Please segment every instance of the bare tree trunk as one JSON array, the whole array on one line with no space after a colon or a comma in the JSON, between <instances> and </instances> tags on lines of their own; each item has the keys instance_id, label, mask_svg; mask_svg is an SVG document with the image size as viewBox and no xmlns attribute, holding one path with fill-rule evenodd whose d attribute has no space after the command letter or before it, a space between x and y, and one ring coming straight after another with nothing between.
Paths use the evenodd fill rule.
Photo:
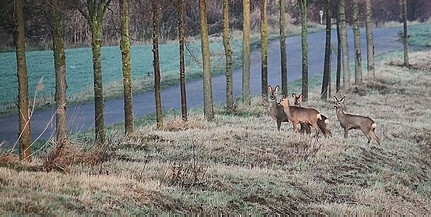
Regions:
<instances>
[{"instance_id":1,"label":"bare tree trunk","mask_svg":"<svg viewBox=\"0 0 431 217\"><path fill-rule=\"evenodd\" d=\"M331 60L331 2L330 0L326 0L326 38L325 49L324 66L323 79L322 84L321 95L321 99L326 100L327 100L328 96L328 89L330 85L330 80Z\"/></svg>"},{"instance_id":2,"label":"bare tree trunk","mask_svg":"<svg viewBox=\"0 0 431 217\"><path fill-rule=\"evenodd\" d=\"M53 37L53 43L54 63L55 67L56 87L55 97L56 103L56 140L62 144L67 140L67 113L66 108L67 104L66 95L67 86L66 75L66 62L63 33L62 15L60 7L58 0L52 0L51 5L53 25L52 35Z\"/></svg>"},{"instance_id":3,"label":"bare tree trunk","mask_svg":"<svg viewBox=\"0 0 431 217\"><path fill-rule=\"evenodd\" d=\"M16 48L17 71L18 83L18 98L19 120L19 128L20 132L19 136L20 148L20 159L26 161L31 161L31 142L30 119L30 106L28 96L29 96L28 89L28 78L26 61L25 48L25 24L23 8L24 8L24 0L15 0L15 24L14 41Z\"/></svg>"},{"instance_id":4,"label":"bare tree trunk","mask_svg":"<svg viewBox=\"0 0 431 217\"><path fill-rule=\"evenodd\" d=\"M354 38L355 58L355 84L358 85L362 84L362 60L361 53L360 36L359 15L359 11L358 0L353 0L353 28Z\"/></svg>"},{"instance_id":5,"label":"bare tree trunk","mask_svg":"<svg viewBox=\"0 0 431 217\"><path fill-rule=\"evenodd\" d=\"M158 30L159 26L158 11L158 0L153 0L152 3L152 21L153 29L152 27L153 55L153 61L154 77L155 81L154 85L155 89L155 95L156 115L157 129L162 129L163 127L163 119L162 112L161 97L160 74L159 52L158 45L158 40L159 34Z\"/></svg>"},{"instance_id":6,"label":"bare tree trunk","mask_svg":"<svg viewBox=\"0 0 431 217\"><path fill-rule=\"evenodd\" d=\"M403 38L404 56L404 66L407 67L409 66L408 47L408 40L407 21L407 1L405 0L400 0L400 8L402 9L401 16L403 24Z\"/></svg>"},{"instance_id":7,"label":"bare tree trunk","mask_svg":"<svg viewBox=\"0 0 431 217\"><path fill-rule=\"evenodd\" d=\"M214 119L212 88L211 74L210 57L209 41L208 30L207 15L206 8L206 0L199 0L199 10L200 20L202 56L203 64L203 79L204 101L204 115L206 120L211 121Z\"/></svg>"},{"instance_id":8,"label":"bare tree trunk","mask_svg":"<svg viewBox=\"0 0 431 217\"><path fill-rule=\"evenodd\" d=\"M267 0L261 0L261 59L262 57L261 66L261 89L262 99L265 103L267 101L268 89L268 36L268 31L267 10Z\"/></svg>"},{"instance_id":9,"label":"bare tree trunk","mask_svg":"<svg viewBox=\"0 0 431 217\"><path fill-rule=\"evenodd\" d=\"M101 145L105 143L104 118L104 104L103 89L102 74L101 53L101 49L103 38L103 18L107 8L111 0L87 0L87 9L88 13L80 9L81 14L86 18L90 26L92 37L92 47L93 63L94 85L95 111L95 144Z\"/></svg>"},{"instance_id":10,"label":"bare tree trunk","mask_svg":"<svg viewBox=\"0 0 431 217\"><path fill-rule=\"evenodd\" d=\"M243 0L243 64L242 85L242 89L243 103L246 105L251 105L250 92L250 0Z\"/></svg>"},{"instance_id":11,"label":"bare tree trunk","mask_svg":"<svg viewBox=\"0 0 431 217\"><path fill-rule=\"evenodd\" d=\"M343 88L347 91L350 87L350 79L349 62L348 47L347 36L346 15L345 10L345 6L346 0L340 0L339 5L339 11L340 23L341 31L340 35L341 41L342 47L341 45L342 50L342 54L343 76Z\"/></svg>"},{"instance_id":12,"label":"bare tree trunk","mask_svg":"<svg viewBox=\"0 0 431 217\"><path fill-rule=\"evenodd\" d=\"M285 0L280 0L280 13L279 17L280 33L280 42L281 62L281 77L282 93L283 93L287 94L288 90L288 80L287 76L288 76L287 67L287 63L286 42L286 29L285 31L286 23L286 4Z\"/></svg>"},{"instance_id":13,"label":"bare tree trunk","mask_svg":"<svg viewBox=\"0 0 431 217\"><path fill-rule=\"evenodd\" d=\"M185 78L185 50L184 52L185 46L185 38L184 17L184 0L178 0L178 28L179 38L180 60L180 84L181 100L182 121L186 122L188 118L187 115L187 108Z\"/></svg>"},{"instance_id":14,"label":"bare tree trunk","mask_svg":"<svg viewBox=\"0 0 431 217\"><path fill-rule=\"evenodd\" d=\"M341 75L342 53L342 45L340 31L340 17L339 8L339 4L337 4L337 24L336 28L337 34L337 60L336 79L336 91L337 93L340 91L341 87Z\"/></svg>"},{"instance_id":15,"label":"bare tree trunk","mask_svg":"<svg viewBox=\"0 0 431 217\"><path fill-rule=\"evenodd\" d=\"M120 0L120 9L121 31L121 38L120 47L122 55L122 60L123 82L124 107L125 115L125 134L128 135L132 134L134 130L133 102L132 85L132 77L130 55L130 48L129 25L129 7L128 0Z\"/></svg>"},{"instance_id":16,"label":"bare tree trunk","mask_svg":"<svg viewBox=\"0 0 431 217\"><path fill-rule=\"evenodd\" d=\"M375 76L374 63L374 47L373 42L372 23L373 25L372 16L372 9L371 0L365 0L366 13L365 17L366 25L366 30L367 50L367 65L368 75L370 75L373 77Z\"/></svg>"},{"instance_id":17,"label":"bare tree trunk","mask_svg":"<svg viewBox=\"0 0 431 217\"><path fill-rule=\"evenodd\" d=\"M226 103L227 109L228 111L232 111L234 106L233 89L233 59L232 54L233 52L230 45L229 23L229 9L228 0L223 0L223 43L225 52L226 60Z\"/></svg>"},{"instance_id":18,"label":"bare tree trunk","mask_svg":"<svg viewBox=\"0 0 431 217\"><path fill-rule=\"evenodd\" d=\"M308 38L307 27L308 20L307 15L308 4L307 0L300 0L301 20L301 32L302 54L302 86L303 102L308 101L308 43L307 36Z\"/></svg>"}]
</instances>

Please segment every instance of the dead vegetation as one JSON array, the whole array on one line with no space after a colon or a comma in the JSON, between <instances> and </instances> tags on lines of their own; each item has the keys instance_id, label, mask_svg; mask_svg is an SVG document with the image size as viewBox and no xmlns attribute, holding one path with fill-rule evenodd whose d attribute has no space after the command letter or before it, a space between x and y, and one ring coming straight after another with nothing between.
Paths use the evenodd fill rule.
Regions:
<instances>
[{"instance_id":1,"label":"dead vegetation","mask_svg":"<svg viewBox=\"0 0 431 217\"><path fill-rule=\"evenodd\" d=\"M249 214L290 215L428 215L431 211L431 124L427 121L431 117L430 60L430 51L411 54L411 68L399 67L396 59L387 61L377 67L376 78L359 87L355 87L346 93L347 100L346 106L349 112L371 116L377 123L377 133L382 140L381 145L368 144L360 131L350 133L347 139L343 138L343 131L336 118L333 101L319 101L318 90L312 92L306 106L316 107L330 119L329 126L333 136L317 138L293 132L289 123L282 124L280 133L276 131L276 124L266 114L266 105L260 103L260 97L254 99L252 108L237 106L235 114L226 114L219 107L214 122L206 122L200 113L190 113L188 123L182 122L181 117L174 115L167 117L164 130L159 131L153 126L143 126L133 135L118 139L98 148L87 147L81 143L54 144L48 154L36 156L34 163L22 163L14 153L0 155L0 188L4 200L0 201L0 214L51 215L77 214L82 215L178 214L233 215Z\"/></svg>"}]
</instances>

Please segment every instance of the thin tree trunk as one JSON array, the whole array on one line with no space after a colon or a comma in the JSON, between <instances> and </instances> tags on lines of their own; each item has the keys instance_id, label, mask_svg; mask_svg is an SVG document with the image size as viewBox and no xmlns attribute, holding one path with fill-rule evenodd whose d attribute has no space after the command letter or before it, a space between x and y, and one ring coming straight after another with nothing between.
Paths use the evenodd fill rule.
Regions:
<instances>
[{"instance_id":1,"label":"thin tree trunk","mask_svg":"<svg viewBox=\"0 0 431 217\"><path fill-rule=\"evenodd\" d=\"M339 10L340 24L341 30L340 35L341 41L342 55L343 75L343 88L347 91L350 87L350 79L349 62L348 47L347 36L346 15L345 10L345 6L346 0L340 0L339 5Z\"/></svg>"},{"instance_id":2,"label":"thin tree trunk","mask_svg":"<svg viewBox=\"0 0 431 217\"><path fill-rule=\"evenodd\" d=\"M308 38L307 31L307 25L308 21L307 14L308 5L307 0L300 0L301 14L301 33L302 53L302 88L303 100L304 102L308 101L308 43L307 36Z\"/></svg>"},{"instance_id":3,"label":"thin tree trunk","mask_svg":"<svg viewBox=\"0 0 431 217\"><path fill-rule=\"evenodd\" d=\"M242 89L243 103L246 105L251 105L250 92L250 0L243 0L243 64L242 85Z\"/></svg>"},{"instance_id":4,"label":"thin tree trunk","mask_svg":"<svg viewBox=\"0 0 431 217\"><path fill-rule=\"evenodd\" d=\"M153 55L153 59L154 79L155 95L156 115L157 129L162 129L163 127L163 120L162 111L161 98L160 75L159 51L158 46L158 32L159 25L158 12L158 0L153 0L152 3L152 12L153 10L152 19L152 27Z\"/></svg>"},{"instance_id":5,"label":"thin tree trunk","mask_svg":"<svg viewBox=\"0 0 431 217\"><path fill-rule=\"evenodd\" d=\"M371 0L365 0L366 13L365 17L366 25L366 30L367 50L367 65L368 75L370 75L373 77L375 76L374 63L374 47L373 42L372 23L373 25L372 16L372 9Z\"/></svg>"},{"instance_id":6,"label":"thin tree trunk","mask_svg":"<svg viewBox=\"0 0 431 217\"><path fill-rule=\"evenodd\" d=\"M229 9L228 0L223 0L223 43L225 52L226 60L226 102L227 110L231 112L234 108L233 87L233 63L232 50L230 44L229 23Z\"/></svg>"},{"instance_id":7,"label":"thin tree trunk","mask_svg":"<svg viewBox=\"0 0 431 217\"><path fill-rule=\"evenodd\" d=\"M267 101L268 89L268 64L267 66L268 60L268 32L267 11L267 0L262 0L261 3L261 59L262 57L261 66L261 87L262 99L265 103Z\"/></svg>"},{"instance_id":8,"label":"thin tree trunk","mask_svg":"<svg viewBox=\"0 0 431 217\"><path fill-rule=\"evenodd\" d=\"M124 106L125 116L125 134L128 135L132 134L134 130L133 102L132 85L132 77L130 55L130 48L129 25L129 11L128 0L120 0L120 9L121 31L121 38L120 47L122 55L122 61L123 83Z\"/></svg>"},{"instance_id":9,"label":"thin tree trunk","mask_svg":"<svg viewBox=\"0 0 431 217\"><path fill-rule=\"evenodd\" d=\"M209 42L208 29L207 17L206 6L206 0L199 0L199 10L200 20L202 56L203 64L203 80L204 102L204 115L206 120L211 121L214 119L212 89L211 75L210 56Z\"/></svg>"},{"instance_id":10,"label":"thin tree trunk","mask_svg":"<svg viewBox=\"0 0 431 217\"><path fill-rule=\"evenodd\" d=\"M326 0L326 36L325 51L324 64L324 68L322 86L321 95L321 99L326 100L327 100L328 96L328 89L330 85L330 79L331 59L331 2L330 0Z\"/></svg>"},{"instance_id":11,"label":"thin tree trunk","mask_svg":"<svg viewBox=\"0 0 431 217\"><path fill-rule=\"evenodd\" d=\"M20 148L20 159L26 161L31 161L31 150L30 111L30 106L28 96L29 96L28 85L28 78L26 62L25 47L25 24L23 8L24 8L24 0L15 0L15 24L14 41L16 48L17 71L18 83L18 98L19 120L19 128L20 132L19 136Z\"/></svg>"},{"instance_id":12,"label":"thin tree trunk","mask_svg":"<svg viewBox=\"0 0 431 217\"><path fill-rule=\"evenodd\" d=\"M280 33L280 39L281 69L281 77L282 93L283 93L287 94L288 90L288 80L287 76L288 76L287 67L287 63L286 42L286 29L285 31L286 23L286 4L285 0L280 0L280 13L279 17Z\"/></svg>"},{"instance_id":13,"label":"thin tree trunk","mask_svg":"<svg viewBox=\"0 0 431 217\"><path fill-rule=\"evenodd\" d=\"M338 9L337 7L337 24L336 28L337 34L337 60L336 79L336 91L337 93L340 91L341 87L341 76L342 60L342 56L341 41L340 30L340 26Z\"/></svg>"},{"instance_id":14,"label":"thin tree trunk","mask_svg":"<svg viewBox=\"0 0 431 217\"><path fill-rule=\"evenodd\" d=\"M98 1L94 0L87 0L87 13L80 9L81 14L86 18L90 27L91 32L92 36L92 47L94 83L95 112L95 142L97 145L101 145L105 143L104 118L104 104L103 89L102 74L101 53L101 49L103 38L103 18L107 8L111 0L102 0Z\"/></svg>"},{"instance_id":15,"label":"thin tree trunk","mask_svg":"<svg viewBox=\"0 0 431 217\"><path fill-rule=\"evenodd\" d=\"M403 38L404 56L404 66L407 67L409 66L408 47L408 40L407 21L407 1L405 0L400 0L400 6L402 10L401 14L403 25Z\"/></svg>"},{"instance_id":16,"label":"thin tree trunk","mask_svg":"<svg viewBox=\"0 0 431 217\"><path fill-rule=\"evenodd\" d=\"M53 37L53 43L54 63L55 67L56 87L55 97L56 103L56 140L62 144L67 140L67 114L66 107L67 103L66 96L67 85L66 76L66 64L64 42L63 32L62 15L59 4L59 0L51 0L52 7L53 31L52 33Z\"/></svg>"},{"instance_id":17,"label":"thin tree trunk","mask_svg":"<svg viewBox=\"0 0 431 217\"><path fill-rule=\"evenodd\" d=\"M185 78L185 50L184 52L185 46L185 38L184 17L184 0L178 0L178 26L179 38L180 60L180 84L181 100L182 121L186 122L188 118L187 115L187 108Z\"/></svg>"},{"instance_id":18,"label":"thin tree trunk","mask_svg":"<svg viewBox=\"0 0 431 217\"><path fill-rule=\"evenodd\" d=\"M354 38L355 58L355 84L358 85L362 84L362 60L361 53L360 36L359 15L359 11L358 0L353 0L353 28Z\"/></svg>"}]
</instances>

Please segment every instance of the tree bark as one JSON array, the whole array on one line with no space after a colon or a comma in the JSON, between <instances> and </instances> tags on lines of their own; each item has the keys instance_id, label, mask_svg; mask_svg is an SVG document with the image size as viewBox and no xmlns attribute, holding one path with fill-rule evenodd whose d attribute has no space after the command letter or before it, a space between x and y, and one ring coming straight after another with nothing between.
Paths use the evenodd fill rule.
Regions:
<instances>
[{"instance_id":1,"label":"tree bark","mask_svg":"<svg viewBox=\"0 0 431 217\"><path fill-rule=\"evenodd\" d=\"M250 0L243 0L243 64L242 85L242 89L243 103L246 105L251 105L250 92Z\"/></svg>"},{"instance_id":2,"label":"tree bark","mask_svg":"<svg viewBox=\"0 0 431 217\"><path fill-rule=\"evenodd\" d=\"M337 93L340 91L341 87L341 76L342 58L342 43L341 39L340 22L339 7L339 3L337 6L337 24L336 28L337 34L337 60L336 79L336 91Z\"/></svg>"},{"instance_id":3,"label":"tree bark","mask_svg":"<svg viewBox=\"0 0 431 217\"><path fill-rule=\"evenodd\" d=\"M341 31L340 33L342 53L343 77L343 88L347 91L350 87L350 81L349 60L348 49L347 34L346 17L345 8L346 0L340 0L339 5L339 9L340 25Z\"/></svg>"},{"instance_id":4,"label":"tree bark","mask_svg":"<svg viewBox=\"0 0 431 217\"><path fill-rule=\"evenodd\" d=\"M321 99L326 100L328 99L328 89L330 85L330 80L331 60L331 2L330 0L326 0L326 36L325 49L324 66L323 79L322 84L321 95Z\"/></svg>"},{"instance_id":5,"label":"tree bark","mask_svg":"<svg viewBox=\"0 0 431 217\"><path fill-rule=\"evenodd\" d=\"M94 83L95 113L95 143L98 145L103 145L105 142L104 119L104 104L103 89L102 74L101 53L101 49L103 38L103 18L107 8L111 0L87 0L87 12L80 10L81 14L86 18L90 27L91 32L92 36L92 47Z\"/></svg>"},{"instance_id":6,"label":"tree bark","mask_svg":"<svg viewBox=\"0 0 431 217\"><path fill-rule=\"evenodd\" d=\"M159 29L158 6L158 0L153 0L152 3L152 25L153 27L152 32L153 50L152 48L153 56L153 61L154 77L155 97L156 115L157 129L162 129L163 127L163 122L162 109L161 98L160 75L159 51L158 46Z\"/></svg>"},{"instance_id":7,"label":"tree bark","mask_svg":"<svg viewBox=\"0 0 431 217\"><path fill-rule=\"evenodd\" d=\"M261 0L261 60L261 89L262 99L265 103L267 101L268 89L268 36L268 31L267 10L267 0Z\"/></svg>"},{"instance_id":8,"label":"tree bark","mask_svg":"<svg viewBox=\"0 0 431 217\"><path fill-rule=\"evenodd\" d=\"M134 131L133 101L132 86L132 78L130 54L130 48L129 25L129 5L128 0L120 0L120 9L121 31L121 39L120 46L122 57L123 86L124 103L125 119L125 134L128 135L132 134Z\"/></svg>"},{"instance_id":9,"label":"tree bark","mask_svg":"<svg viewBox=\"0 0 431 217\"><path fill-rule=\"evenodd\" d=\"M374 51L373 38L372 27L373 23L372 16L372 9L371 0L365 0L366 14L365 12L366 30L367 52L367 65L368 75L373 77L375 76L374 63Z\"/></svg>"},{"instance_id":10,"label":"tree bark","mask_svg":"<svg viewBox=\"0 0 431 217\"><path fill-rule=\"evenodd\" d=\"M359 11L358 0L353 0L353 27L354 39L355 59L355 84L357 85L361 85L362 83L362 60L361 53L360 36L359 15Z\"/></svg>"},{"instance_id":11,"label":"tree bark","mask_svg":"<svg viewBox=\"0 0 431 217\"><path fill-rule=\"evenodd\" d=\"M186 122L188 118L187 113L187 107L185 79L185 37L184 16L184 0L178 0L178 27L179 41L180 63L180 87L181 103L182 119L185 123Z\"/></svg>"},{"instance_id":12,"label":"tree bark","mask_svg":"<svg viewBox=\"0 0 431 217\"><path fill-rule=\"evenodd\" d=\"M56 140L62 144L67 140L67 113L66 108L67 104L66 95L67 86L66 75L66 62L64 41L63 32L62 15L60 7L58 0L52 0L51 5L53 25L52 35L53 37L53 46L54 60L56 83L56 90L55 94L56 106Z\"/></svg>"},{"instance_id":13,"label":"tree bark","mask_svg":"<svg viewBox=\"0 0 431 217\"><path fill-rule=\"evenodd\" d=\"M280 40L281 70L281 77L282 93L288 94L288 80L287 76L288 76L287 67L287 63L286 42L286 29L285 31L286 23L286 4L285 0L280 0L280 13L279 17L280 33Z\"/></svg>"},{"instance_id":14,"label":"tree bark","mask_svg":"<svg viewBox=\"0 0 431 217\"><path fill-rule=\"evenodd\" d=\"M408 47L408 40L407 21L407 1L405 0L400 0L400 8L402 9L401 16L403 24L403 39L404 57L404 66L407 67L409 66Z\"/></svg>"},{"instance_id":15,"label":"tree bark","mask_svg":"<svg viewBox=\"0 0 431 217\"><path fill-rule=\"evenodd\" d=\"M302 55L302 88L303 100L304 102L308 101L308 42L307 38L308 36L307 31L308 26L307 28L308 19L307 14L308 4L307 0L300 0L301 22L301 33Z\"/></svg>"},{"instance_id":16,"label":"tree bark","mask_svg":"<svg viewBox=\"0 0 431 217\"><path fill-rule=\"evenodd\" d=\"M226 106L228 111L232 111L234 108L233 87L233 59L232 54L233 52L230 45L229 23L229 7L228 0L223 0L223 43L225 52L226 62Z\"/></svg>"},{"instance_id":17,"label":"tree bark","mask_svg":"<svg viewBox=\"0 0 431 217\"><path fill-rule=\"evenodd\" d=\"M15 24L14 41L16 48L17 71L18 83L18 98L19 120L19 128L20 132L19 136L20 148L20 160L31 161L31 142L30 119L30 106L28 96L29 96L28 89L28 78L26 61L25 48L25 24L23 8L24 8L24 0L15 0Z\"/></svg>"},{"instance_id":18,"label":"tree bark","mask_svg":"<svg viewBox=\"0 0 431 217\"><path fill-rule=\"evenodd\" d=\"M206 4L206 0L199 0L199 9L201 33L202 61L203 59L203 79L204 101L204 115L206 120L211 121L214 119L213 103L211 75L210 56L209 42L208 29L207 17Z\"/></svg>"}]
</instances>

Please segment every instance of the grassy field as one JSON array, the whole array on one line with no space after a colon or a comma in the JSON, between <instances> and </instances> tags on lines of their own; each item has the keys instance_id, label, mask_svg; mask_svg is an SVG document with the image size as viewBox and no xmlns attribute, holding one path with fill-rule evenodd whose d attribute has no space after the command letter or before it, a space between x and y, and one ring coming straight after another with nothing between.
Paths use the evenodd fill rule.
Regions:
<instances>
[{"instance_id":1,"label":"grassy field","mask_svg":"<svg viewBox=\"0 0 431 217\"><path fill-rule=\"evenodd\" d=\"M333 136L326 138L294 133L290 124L283 124L281 132L276 132L276 123L266 113L266 107L255 97L250 108L239 106L235 115L225 114L222 108L216 108L215 122L205 122L200 111L191 112L188 123L184 125L179 114L172 114L165 118L165 130L155 130L155 125L141 125L136 133L126 138L118 137L115 130L110 131L110 141L104 148L91 148L83 141L70 144L37 153L31 164L20 163L15 155L3 155L0 159L0 188L1 192L0 215L95 215L168 214L238 215L243 214L384 215L407 215L422 216L431 214L431 111L429 107L431 103L431 51L410 53L411 68L401 67L402 59L396 55L385 56L376 66L377 77L346 92L346 105L349 112L370 116L378 123L377 132L383 143L379 146L374 142L367 144L365 136L359 131L352 131L346 140L336 118L332 101L319 101L319 88L311 89L309 102L305 106L315 107L328 117Z\"/></svg>"}]
</instances>

